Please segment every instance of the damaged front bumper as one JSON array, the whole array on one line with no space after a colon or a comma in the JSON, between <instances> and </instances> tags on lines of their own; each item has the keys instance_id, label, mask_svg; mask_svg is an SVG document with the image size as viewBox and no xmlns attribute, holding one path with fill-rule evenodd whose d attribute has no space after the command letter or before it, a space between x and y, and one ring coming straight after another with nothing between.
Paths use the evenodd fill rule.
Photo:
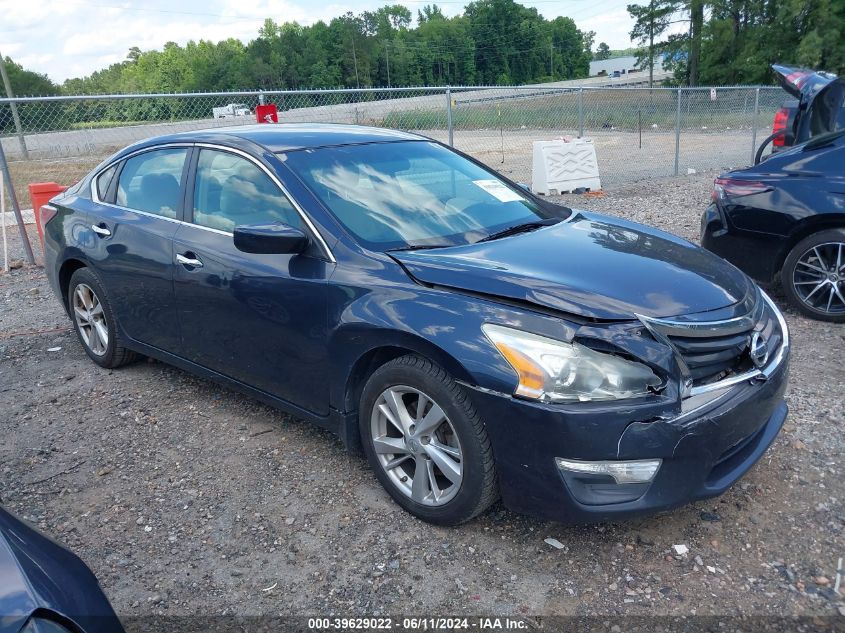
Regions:
<instances>
[{"instance_id":1,"label":"damaged front bumper","mask_svg":"<svg viewBox=\"0 0 845 633\"><path fill-rule=\"evenodd\" d=\"M788 344L761 380L745 380L674 417L652 416L648 406L621 402L609 404L552 405L530 402L486 390L473 389L473 401L485 421L495 455L503 503L515 511L565 523L597 522L651 513L723 493L756 463L774 440L786 419L788 408L783 398L788 376ZM650 482L619 483L612 477L568 470L560 465L571 461L596 462L600 461L633 462L642 460L660 460L660 465Z\"/></svg>"}]
</instances>

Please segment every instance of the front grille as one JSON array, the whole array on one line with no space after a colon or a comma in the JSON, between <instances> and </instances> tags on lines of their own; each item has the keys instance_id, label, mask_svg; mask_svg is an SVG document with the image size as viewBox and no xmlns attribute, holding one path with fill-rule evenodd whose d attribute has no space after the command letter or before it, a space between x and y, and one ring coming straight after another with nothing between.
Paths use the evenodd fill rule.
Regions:
<instances>
[{"instance_id":1,"label":"front grille","mask_svg":"<svg viewBox=\"0 0 845 633\"><path fill-rule=\"evenodd\" d=\"M747 356L751 335L747 332L734 335L700 338L673 336L669 337L689 369L693 385L704 384L721 379L728 374L741 368L743 361Z\"/></svg>"},{"instance_id":2,"label":"front grille","mask_svg":"<svg viewBox=\"0 0 845 633\"><path fill-rule=\"evenodd\" d=\"M680 364L685 365L686 377L693 387L715 383L735 375L756 369L749 353L752 338L756 331L766 343L770 358L774 357L784 341L777 316L767 303L760 296L756 304L747 316L719 322L700 322L690 317L682 321L640 318L656 338L662 339L674 349Z\"/></svg>"}]
</instances>

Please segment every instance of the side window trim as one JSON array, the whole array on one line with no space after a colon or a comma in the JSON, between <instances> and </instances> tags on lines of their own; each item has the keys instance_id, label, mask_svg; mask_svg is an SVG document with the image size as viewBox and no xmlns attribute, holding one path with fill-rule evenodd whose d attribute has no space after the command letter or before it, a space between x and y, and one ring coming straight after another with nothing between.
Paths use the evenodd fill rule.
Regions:
<instances>
[{"instance_id":1,"label":"side window trim","mask_svg":"<svg viewBox=\"0 0 845 633\"><path fill-rule=\"evenodd\" d=\"M189 193L193 185L193 176L195 170L197 157L199 154L199 150L195 145L191 145L188 150L180 181L181 194L180 199L181 208L179 214L179 219L185 223L191 223L192 208L189 204L189 194L192 198L192 193ZM189 188L190 183L192 186Z\"/></svg>"},{"instance_id":2,"label":"side window trim","mask_svg":"<svg viewBox=\"0 0 845 633\"><path fill-rule=\"evenodd\" d=\"M338 263L324 238L308 215L296 200L292 197L276 175L268 168L248 153L230 147L208 143L190 143L182 142L164 144L143 148L127 155L107 165L95 174L91 181L90 193L95 201L122 209L181 224L185 224L198 229L230 235L231 233L195 224L185 219L189 212L192 218L193 190L195 186L196 165L200 149L205 148L229 152L242 157L252 162L267 175L282 192L303 220L307 232L314 238L320 251L330 263ZM159 149L178 148L183 146L188 152L183 170L184 194L181 199L182 207L181 219L173 219L122 206L116 203L116 194L118 182L127 160L137 155ZM119 161L119 165L109 189L115 188L110 201L101 200L96 190L97 177Z\"/></svg>"},{"instance_id":3,"label":"side window trim","mask_svg":"<svg viewBox=\"0 0 845 633\"><path fill-rule=\"evenodd\" d=\"M185 213L184 214L184 222L202 228L210 228L208 227L203 227L194 223L193 219L194 211L194 199L196 184L196 178L198 162L202 148L194 146L188 169L188 175L185 190L184 201L183 199Z\"/></svg>"},{"instance_id":4,"label":"side window trim","mask_svg":"<svg viewBox=\"0 0 845 633\"><path fill-rule=\"evenodd\" d=\"M187 168L191 160L195 145L194 143L178 142L146 147L135 151L120 158L106 165L92 176L90 183L90 194L95 202L107 204L123 209L173 221L173 219L160 216L128 207L124 207L116 203L116 194L120 177L127 161L132 158L152 151L184 148L186 152L186 158L183 166L182 179L179 186L184 186L187 181ZM100 197L97 188L97 182L100 176L114 166L118 166L113 176L105 199ZM184 218L184 206L180 215Z\"/></svg>"},{"instance_id":5,"label":"side window trim","mask_svg":"<svg viewBox=\"0 0 845 633\"><path fill-rule=\"evenodd\" d=\"M170 221L184 221L185 214L184 199L184 189L186 182L188 168L194 149L194 144L180 143L178 144L169 144L152 146L144 148L122 158L119 172L115 174L114 180L115 184L114 206L131 211ZM179 182L180 189L180 193L178 197L178 203L179 207L176 211L176 218L168 218L167 216L117 204L116 197L117 190L120 184L120 179L125 168L129 160L152 152L159 151L173 150L184 149L186 155L182 166L182 170Z\"/></svg>"},{"instance_id":6,"label":"side window trim","mask_svg":"<svg viewBox=\"0 0 845 633\"><path fill-rule=\"evenodd\" d=\"M119 175L123 168L124 161L122 160L118 163L113 165L115 169L108 187L105 198L103 201L108 204L114 204L116 197L117 186Z\"/></svg>"},{"instance_id":7,"label":"side window trim","mask_svg":"<svg viewBox=\"0 0 845 633\"><path fill-rule=\"evenodd\" d=\"M257 159L247 153L237 149L215 144L196 142L190 173L190 178L186 186L186 193L185 200L187 215L186 223L196 228L231 235L233 233L200 225L193 222L193 198L196 185L196 178L197 166L200 152L204 149L226 152L245 159L252 163L266 174L300 216L304 225L304 229L314 240L318 248L329 262L333 264L337 261L327 243L309 217L273 172Z\"/></svg>"},{"instance_id":8,"label":"side window trim","mask_svg":"<svg viewBox=\"0 0 845 633\"><path fill-rule=\"evenodd\" d=\"M117 192L121 176L126 164L127 160L132 157L132 155L120 160L118 168L114 175L112 183L110 187L109 196L105 202L114 206L121 208L126 208L117 204Z\"/></svg>"},{"instance_id":9,"label":"side window trim","mask_svg":"<svg viewBox=\"0 0 845 633\"><path fill-rule=\"evenodd\" d=\"M115 183L119 165L115 164L112 164L98 173L94 180L94 186L96 189L98 196L100 191L100 179L104 178L111 169L111 175L107 184L105 195L102 197L103 201L107 202L111 200L110 194Z\"/></svg>"}]
</instances>

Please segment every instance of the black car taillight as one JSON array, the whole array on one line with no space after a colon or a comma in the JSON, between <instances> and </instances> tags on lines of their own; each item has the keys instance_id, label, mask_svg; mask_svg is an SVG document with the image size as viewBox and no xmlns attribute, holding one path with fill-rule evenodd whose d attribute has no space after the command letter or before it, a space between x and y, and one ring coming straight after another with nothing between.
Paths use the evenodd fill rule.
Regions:
<instances>
[{"instance_id":1,"label":"black car taillight","mask_svg":"<svg viewBox=\"0 0 845 633\"><path fill-rule=\"evenodd\" d=\"M772 130L772 134L783 132L774 138L772 142L773 146L784 147L786 139L786 133L789 117L789 109L785 107L780 107L775 115Z\"/></svg>"},{"instance_id":2,"label":"black car taillight","mask_svg":"<svg viewBox=\"0 0 845 633\"><path fill-rule=\"evenodd\" d=\"M714 180L714 187L711 198L714 202L728 198L736 198L770 191L772 187L762 182L757 181L741 180L720 177Z\"/></svg>"}]
</instances>

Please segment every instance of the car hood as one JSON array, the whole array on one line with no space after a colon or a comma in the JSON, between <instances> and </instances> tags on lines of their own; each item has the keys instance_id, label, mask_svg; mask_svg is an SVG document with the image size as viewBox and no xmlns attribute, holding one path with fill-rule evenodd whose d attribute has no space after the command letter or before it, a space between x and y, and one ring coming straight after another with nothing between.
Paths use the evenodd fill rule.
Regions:
<instances>
[{"instance_id":1,"label":"car hood","mask_svg":"<svg viewBox=\"0 0 845 633\"><path fill-rule=\"evenodd\" d=\"M390 254L419 282L524 302L590 319L630 320L637 314L653 317L677 316L722 309L743 301L754 291L753 282L743 273L715 255L675 236L634 223L581 211L574 211L568 220L542 229L482 243L429 250L396 252Z\"/></svg>"},{"instance_id":2,"label":"car hood","mask_svg":"<svg viewBox=\"0 0 845 633\"><path fill-rule=\"evenodd\" d=\"M0 633L17 633L32 613L53 612L71 621L87 633L122 633L123 629L91 571L76 555L0 507Z\"/></svg>"}]
</instances>

